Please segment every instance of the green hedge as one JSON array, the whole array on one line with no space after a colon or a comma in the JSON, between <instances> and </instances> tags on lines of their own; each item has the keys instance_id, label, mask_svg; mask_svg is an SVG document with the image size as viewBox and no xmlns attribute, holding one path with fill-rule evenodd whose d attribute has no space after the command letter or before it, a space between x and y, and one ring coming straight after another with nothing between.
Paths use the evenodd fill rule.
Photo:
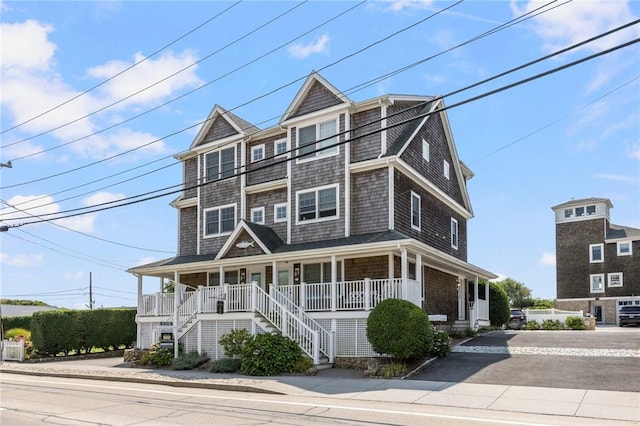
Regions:
<instances>
[{"instance_id":1,"label":"green hedge","mask_svg":"<svg viewBox=\"0 0 640 426\"><path fill-rule=\"evenodd\" d=\"M56 355L60 353L68 354L73 351L80 353L90 351L94 348L99 348L105 350L123 345L129 347L135 339L136 334L135 309L97 309L95 310L67 310L38 312L33 314L31 325L32 340L35 350L42 355Z\"/></svg>"},{"instance_id":2,"label":"green hedge","mask_svg":"<svg viewBox=\"0 0 640 426\"><path fill-rule=\"evenodd\" d=\"M8 330L16 328L20 328L30 330L31 326L30 327L32 316L15 316L13 317L3 317L2 320L3 335Z\"/></svg>"}]
</instances>

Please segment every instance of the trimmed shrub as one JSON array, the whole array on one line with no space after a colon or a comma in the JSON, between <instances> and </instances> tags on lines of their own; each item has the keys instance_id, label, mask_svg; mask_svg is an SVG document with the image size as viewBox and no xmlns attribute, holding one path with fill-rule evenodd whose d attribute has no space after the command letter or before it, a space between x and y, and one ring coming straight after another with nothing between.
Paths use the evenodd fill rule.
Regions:
<instances>
[{"instance_id":1,"label":"trimmed shrub","mask_svg":"<svg viewBox=\"0 0 640 426\"><path fill-rule=\"evenodd\" d=\"M31 330L31 322L32 316L16 316L14 317L10 317L2 318L2 323L3 331L12 329L16 328L20 328L24 329Z\"/></svg>"},{"instance_id":2,"label":"trimmed shrub","mask_svg":"<svg viewBox=\"0 0 640 426\"><path fill-rule=\"evenodd\" d=\"M584 330L585 326L583 321L581 317L575 316L568 316L565 321L565 325L567 329L576 330Z\"/></svg>"},{"instance_id":3,"label":"trimmed shrub","mask_svg":"<svg viewBox=\"0 0 640 426\"><path fill-rule=\"evenodd\" d=\"M182 354L178 356L178 358L173 359L171 363L171 368L175 370L190 370L195 368L207 362L210 358L206 354L200 355L197 351L193 351L186 354Z\"/></svg>"},{"instance_id":4,"label":"trimmed shrub","mask_svg":"<svg viewBox=\"0 0 640 426\"><path fill-rule=\"evenodd\" d=\"M387 364L383 364L378 371L379 375L386 378L401 377L407 373L407 368L406 364L398 362L392 362Z\"/></svg>"},{"instance_id":5,"label":"trimmed shrub","mask_svg":"<svg viewBox=\"0 0 640 426\"><path fill-rule=\"evenodd\" d=\"M310 368L314 367L313 361L310 357L306 356L303 356L295 363L293 371L295 373L306 373Z\"/></svg>"},{"instance_id":6,"label":"trimmed shrub","mask_svg":"<svg viewBox=\"0 0 640 426\"><path fill-rule=\"evenodd\" d=\"M441 330L433 329L433 348L430 354L441 358L445 357L450 353L451 349L450 344L451 340L447 332Z\"/></svg>"},{"instance_id":7,"label":"trimmed shrub","mask_svg":"<svg viewBox=\"0 0 640 426\"><path fill-rule=\"evenodd\" d=\"M209 372L214 373L234 373L241 370L241 360L237 358L224 358L212 362Z\"/></svg>"},{"instance_id":8,"label":"trimmed shrub","mask_svg":"<svg viewBox=\"0 0 640 426\"><path fill-rule=\"evenodd\" d=\"M80 351L83 339L82 332L82 326L80 325L78 311L62 310L58 311L51 311L37 312L33 314L31 325L32 339L35 351L42 355L56 355L63 352L66 356L71 350Z\"/></svg>"},{"instance_id":9,"label":"trimmed shrub","mask_svg":"<svg viewBox=\"0 0 640 426\"><path fill-rule=\"evenodd\" d=\"M563 329L563 324L558 320L552 320L548 319L543 321L542 328L545 330L559 330Z\"/></svg>"},{"instance_id":10,"label":"trimmed shrub","mask_svg":"<svg viewBox=\"0 0 640 426\"><path fill-rule=\"evenodd\" d=\"M4 334L4 338L7 339L14 339L17 337L21 336L27 339L31 339L31 333L29 330L22 328L14 328L7 330Z\"/></svg>"},{"instance_id":11,"label":"trimmed shrub","mask_svg":"<svg viewBox=\"0 0 640 426\"><path fill-rule=\"evenodd\" d=\"M489 283L489 316L490 324L497 327L501 326L509 321L510 315L509 299L506 293L502 287L495 283Z\"/></svg>"},{"instance_id":12,"label":"trimmed shrub","mask_svg":"<svg viewBox=\"0 0 640 426\"><path fill-rule=\"evenodd\" d=\"M540 324L535 320L528 320L526 326L526 330L540 330Z\"/></svg>"},{"instance_id":13,"label":"trimmed shrub","mask_svg":"<svg viewBox=\"0 0 640 426\"><path fill-rule=\"evenodd\" d=\"M433 348L433 336L430 330L428 315L417 306L408 301L396 299L386 299L378 304L371 312L367 320L367 326L366 335L374 351L380 354L388 354L399 360L423 357L430 353Z\"/></svg>"},{"instance_id":14,"label":"trimmed shrub","mask_svg":"<svg viewBox=\"0 0 640 426\"><path fill-rule=\"evenodd\" d=\"M168 366L173 362L174 358L173 348L162 348L160 344L156 343L149 348L148 355L149 363L153 365L160 366Z\"/></svg>"},{"instance_id":15,"label":"trimmed shrub","mask_svg":"<svg viewBox=\"0 0 640 426\"><path fill-rule=\"evenodd\" d=\"M298 345L292 340L279 334L274 334L267 333L257 335L248 340L244 346L241 365L241 369L243 373L251 376L271 376L294 371L295 363L302 357L302 352Z\"/></svg>"},{"instance_id":16,"label":"trimmed shrub","mask_svg":"<svg viewBox=\"0 0 640 426\"><path fill-rule=\"evenodd\" d=\"M240 329L235 329L228 333L221 335L219 341L220 345L222 346L226 356L232 358L239 358L242 356L244 347L252 337L247 329L242 328Z\"/></svg>"}]
</instances>

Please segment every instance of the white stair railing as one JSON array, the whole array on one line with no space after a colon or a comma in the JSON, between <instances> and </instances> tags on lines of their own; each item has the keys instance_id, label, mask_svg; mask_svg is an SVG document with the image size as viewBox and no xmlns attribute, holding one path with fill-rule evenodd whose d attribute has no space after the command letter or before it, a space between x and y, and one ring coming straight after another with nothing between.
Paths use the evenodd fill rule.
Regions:
<instances>
[{"instance_id":1,"label":"white stair railing","mask_svg":"<svg viewBox=\"0 0 640 426\"><path fill-rule=\"evenodd\" d=\"M319 341L319 332L310 328L301 320L295 315L288 310L285 306L278 302L261 288L255 281L252 285L252 304L254 310L270 322L285 336L290 338L297 343L302 350L313 359L314 364L318 365L320 360Z\"/></svg>"},{"instance_id":2,"label":"white stair railing","mask_svg":"<svg viewBox=\"0 0 640 426\"><path fill-rule=\"evenodd\" d=\"M314 319L301 309L302 308L293 301L284 293L280 291L277 287L272 285L270 288L270 293L272 297L300 319L305 325L313 330L318 331L319 337L319 351L328 358L330 364L333 362L335 356L334 351L334 335L323 327Z\"/></svg>"}]
</instances>

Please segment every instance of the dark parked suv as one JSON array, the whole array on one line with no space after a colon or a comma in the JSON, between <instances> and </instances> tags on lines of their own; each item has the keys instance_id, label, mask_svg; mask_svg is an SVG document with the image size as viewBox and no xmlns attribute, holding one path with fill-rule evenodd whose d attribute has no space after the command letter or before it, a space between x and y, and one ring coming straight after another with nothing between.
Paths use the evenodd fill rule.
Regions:
<instances>
[{"instance_id":1,"label":"dark parked suv","mask_svg":"<svg viewBox=\"0 0 640 426\"><path fill-rule=\"evenodd\" d=\"M510 319L507 325L509 329L523 329L526 327L527 321L526 315L524 313L521 309L510 309Z\"/></svg>"},{"instance_id":2,"label":"dark parked suv","mask_svg":"<svg viewBox=\"0 0 640 426\"><path fill-rule=\"evenodd\" d=\"M622 327L626 325L640 325L640 304L635 306L624 306L620 309L619 316L619 326Z\"/></svg>"}]
</instances>

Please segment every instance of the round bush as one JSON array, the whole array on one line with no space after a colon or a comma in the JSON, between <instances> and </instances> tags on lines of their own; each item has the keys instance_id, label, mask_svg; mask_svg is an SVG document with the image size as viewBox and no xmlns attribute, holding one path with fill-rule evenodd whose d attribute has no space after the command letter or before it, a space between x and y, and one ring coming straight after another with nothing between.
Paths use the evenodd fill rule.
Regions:
<instances>
[{"instance_id":1,"label":"round bush","mask_svg":"<svg viewBox=\"0 0 640 426\"><path fill-rule=\"evenodd\" d=\"M499 327L508 322L510 317L509 299L505 291L498 285L494 283L489 283L489 317L491 325Z\"/></svg>"},{"instance_id":2,"label":"round bush","mask_svg":"<svg viewBox=\"0 0 640 426\"><path fill-rule=\"evenodd\" d=\"M399 360L422 357L430 353L433 348L433 339L427 314L411 302L397 299L386 299L377 305L368 317L366 335L374 351L380 354L388 354Z\"/></svg>"},{"instance_id":3,"label":"round bush","mask_svg":"<svg viewBox=\"0 0 640 426\"><path fill-rule=\"evenodd\" d=\"M241 367L242 373L253 376L270 376L293 371L297 361L302 357L302 352L298 345L292 340L279 334L267 334L256 335L253 339L249 339L244 346Z\"/></svg>"},{"instance_id":4,"label":"round bush","mask_svg":"<svg viewBox=\"0 0 640 426\"><path fill-rule=\"evenodd\" d=\"M567 329L574 330L584 330L585 326L583 321L581 317L577 316L570 316L566 318L565 323Z\"/></svg>"}]
</instances>

